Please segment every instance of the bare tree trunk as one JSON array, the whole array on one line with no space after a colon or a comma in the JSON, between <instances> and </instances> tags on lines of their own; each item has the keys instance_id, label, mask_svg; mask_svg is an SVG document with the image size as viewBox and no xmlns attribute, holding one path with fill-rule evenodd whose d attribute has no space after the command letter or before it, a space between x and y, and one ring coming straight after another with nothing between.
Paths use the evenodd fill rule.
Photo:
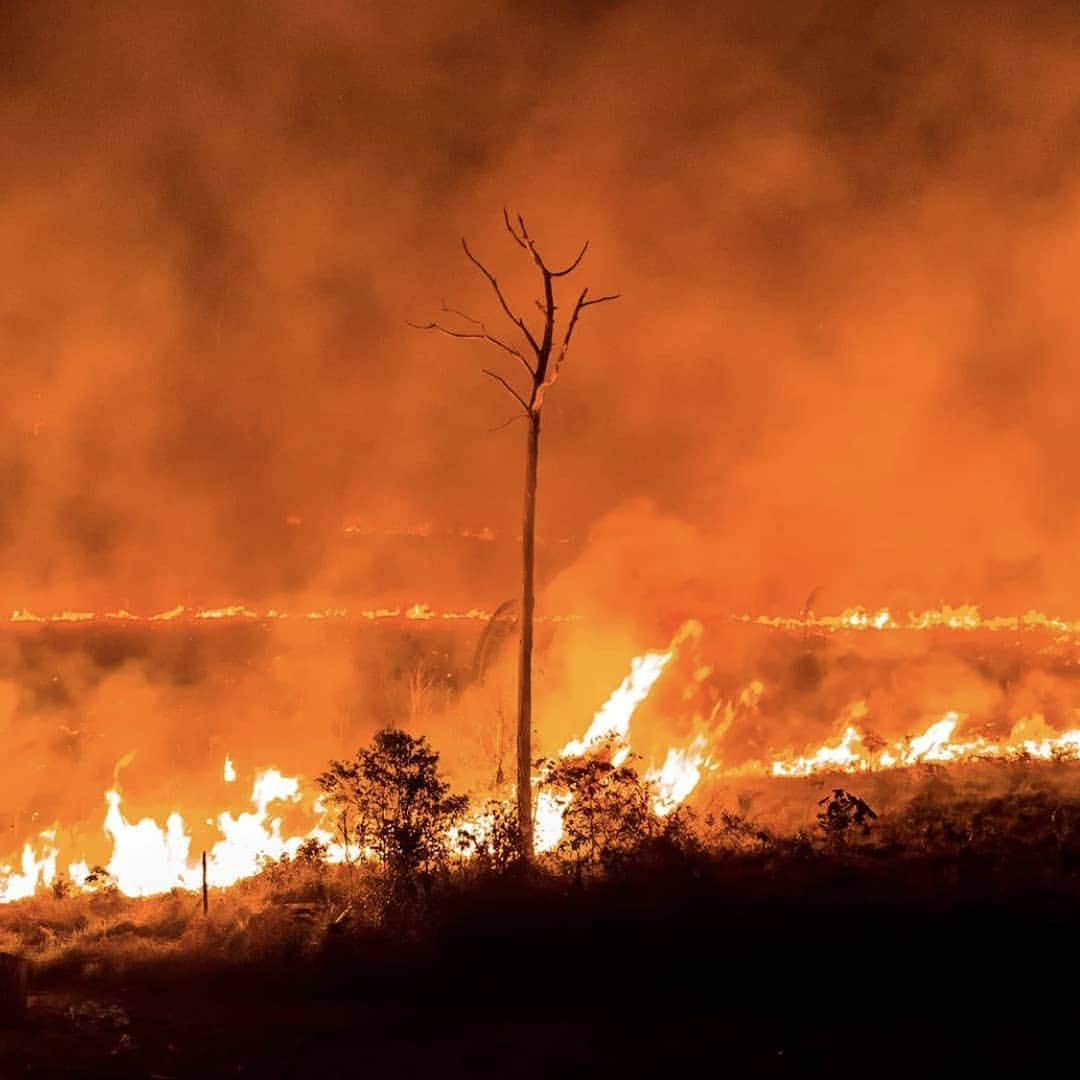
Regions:
<instances>
[{"instance_id":1,"label":"bare tree trunk","mask_svg":"<svg viewBox=\"0 0 1080 1080\"><path fill-rule=\"evenodd\" d=\"M437 322L411 324L419 329L439 331L455 338L482 341L518 361L528 375L528 389L523 392L499 372L484 368L482 372L501 386L521 409L529 424L526 461L522 545L523 563L517 725L517 806L522 860L529 861L533 856L534 828L531 785L532 667L534 606L535 516L541 410L546 392L557 379L578 320L585 308L617 299L618 294L590 297L588 287L582 289L562 324L561 342L556 336L557 307L554 282L575 272L588 248L587 240L573 260L559 270L551 267L541 255L520 214L513 220L504 208L504 225L516 244L528 254L539 273L544 299L535 301L543 320L539 333L534 333L524 319L514 311L494 274L473 254L463 237L462 247L466 256L489 283L505 316L521 336L519 345L490 333L483 322L458 309L443 305L443 310L463 322L460 330Z\"/></svg>"},{"instance_id":2,"label":"bare tree trunk","mask_svg":"<svg viewBox=\"0 0 1080 1080\"><path fill-rule=\"evenodd\" d=\"M535 552L535 520L539 451L540 413L534 412L529 417L525 475L522 539L522 593L518 691L517 744L517 806L523 859L530 860L534 850L531 782L532 678L532 659L535 597L534 582Z\"/></svg>"}]
</instances>

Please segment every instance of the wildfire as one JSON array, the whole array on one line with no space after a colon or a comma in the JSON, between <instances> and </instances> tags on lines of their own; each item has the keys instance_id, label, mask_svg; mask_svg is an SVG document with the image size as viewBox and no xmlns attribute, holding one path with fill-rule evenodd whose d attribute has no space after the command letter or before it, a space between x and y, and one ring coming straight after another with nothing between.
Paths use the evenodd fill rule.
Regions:
<instances>
[{"instance_id":1,"label":"wildfire","mask_svg":"<svg viewBox=\"0 0 1080 1080\"><path fill-rule=\"evenodd\" d=\"M620 765L630 753L629 731L631 719L636 709L647 696L675 654L676 641L665 652L651 652L632 660L630 672L597 712L582 738L568 742L562 749L560 757L584 755L608 744L612 751L612 764ZM563 833L563 817L570 802L569 798L542 791L538 795L535 813L534 847L538 854L551 851L558 845Z\"/></svg>"},{"instance_id":2,"label":"wildfire","mask_svg":"<svg viewBox=\"0 0 1080 1080\"><path fill-rule=\"evenodd\" d=\"M943 763L967 760L1026 758L1037 760L1074 759L1080 757L1080 727L1057 734L1046 734L1045 720L1039 715L1022 719L1013 729L1008 738L998 742L976 735L961 739L954 737L966 717L956 711L951 711L931 722L921 734L890 743L868 733L863 733L853 724L847 724L839 737L802 756L789 756L771 763L771 773L775 776L807 776L828 772L854 772L901 768L923 763ZM849 712L862 716L866 715L865 704L860 702ZM1030 737L1031 728L1040 731L1040 737Z\"/></svg>"},{"instance_id":3,"label":"wildfire","mask_svg":"<svg viewBox=\"0 0 1080 1080\"><path fill-rule=\"evenodd\" d=\"M145 896L179 888L196 889L202 884L202 862L191 850L191 835L179 811L170 812L163 826L148 816L132 823L124 815L118 781L105 794L104 830L114 848L105 869L123 894L130 896ZM234 816L227 811L218 815L215 823L222 838L206 852L206 880L209 885L226 886L257 872L262 861L294 854L305 840L314 836L326 842L330 834L321 827L320 801L312 801L311 812L317 823L304 835L283 836L281 819L270 808L281 802L297 803L303 800L299 780L270 768L256 775L251 797L254 810ZM587 753L610 739L622 761L630 751L629 731L632 714L649 693L687 636L701 631L697 624L687 624L678 632L667 650L651 652L632 660L630 672L595 715L583 738L566 743L562 756ZM50 831L41 835L37 851L31 842L24 846L20 871L0 864L0 902L30 897L40 887L50 887L57 876L58 854ZM695 785L704 757L704 742L698 739L685 750L672 750L657 774L657 812L668 813ZM549 851L558 844L569 798L542 791L538 797L535 834L537 852ZM91 871L85 859L68 864L68 877L75 886L87 887ZM226 755L222 771L223 782L234 783L238 776L231 757ZM436 616L421 604L405 617L428 618ZM208 617L250 617L237 607ZM344 857L331 843L331 860ZM133 759L131 754L117 766L117 772Z\"/></svg>"},{"instance_id":4,"label":"wildfire","mask_svg":"<svg viewBox=\"0 0 1080 1080\"><path fill-rule=\"evenodd\" d=\"M190 608L182 605L150 614L135 614L124 609L101 612L70 610L41 614L25 609L13 610L8 621L19 624L80 623L118 623L158 624L189 620L204 621L258 621L347 619L351 618L371 621L389 619L435 619L488 621L492 616L491 612L476 608L465 611L437 611L425 603L418 602L406 607L384 607L369 609L329 608L290 613L273 608L257 609L244 604L236 604L215 608Z\"/></svg>"},{"instance_id":5,"label":"wildfire","mask_svg":"<svg viewBox=\"0 0 1080 1080\"><path fill-rule=\"evenodd\" d=\"M582 738L569 741L559 754L562 758L589 754L602 746L610 748L612 765L624 763L631 751L630 722L637 708L646 698L680 647L687 639L700 636L703 627L694 619L681 625L665 652L653 651L632 659L630 672L597 712ZM707 756L704 736L699 736L685 749L672 748L661 768L645 776L655 787L654 811L665 816L685 799L697 784ZM571 801L542 791L537 801L535 839L535 848L538 853L553 850L561 840L563 816Z\"/></svg>"},{"instance_id":6,"label":"wildfire","mask_svg":"<svg viewBox=\"0 0 1080 1080\"><path fill-rule=\"evenodd\" d=\"M419 601L404 607L352 608L336 607L294 612L288 612L273 608L254 608L241 603L212 608L194 608L181 605L149 614L136 614L124 609L106 611L66 610L43 614L22 608L13 610L7 620L13 624L135 624L154 625L178 622L245 622L347 620L368 621L395 620L423 621L434 620L487 622L495 616L493 612L479 608L463 610L438 610L426 603ZM537 621L555 623L576 621L579 617L572 614L537 615Z\"/></svg>"},{"instance_id":7,"label":"wildfire","mask_svg":"<svg viewBox=\"0 0 1080 1080\"><path fill-rule=\"evenodd\" d=\"M34 895L40 883L51 884L56 872L56 862L58 853L53 843L56 834L51 830L40 833L41 855L36 853L32 844L28 842L24 845L21 857L21 873L8 866L0 864L0 902L7 902L27 898Z\"/></svg>"},{"instance_id":8,"label":"wildfire","mask_svg":"<svg viewBox=\"0 0 1080 1080\"><path fill-rule=\"evenodd\" d=\"M598 711L581 739L568 742L561 751L560 757L583 755L605 743L611 744L613 751L613 764L617 765L624 761L630 750L629 739L630 721L636 708L646 697L674 655L673 649L663 652L651 652L631 660L631 671Z\"/></svg>"},{"instance_id":9,"label":"wildfire","mask_svg":"<svg viewBox=\"0 0 1080 1080\"><path fill-rule=\"evenodd\" d=\"M1033 610L1013 615L983 615L978 605L972 604L953 606L947 604L935 609L897 613L886 607L873 610L860 606L849 607L836 615L819 615L809 610L797 616L779 616L742 614L733 616L736 621L789 630L810 629L832 632L857 630L896 631L924 631L936 629L959 631L1041 631L1057 635L1080 636L1080 620L1068 620Z\"/></svg>"},{"instance_id":10,"label":"wildfire","mask_svg":"<svg viewBox=\"0 0 1080 1080\"><path fill-rule=\"evenodd\" d=\"M659 816L665 816L681 805L697 785L708 762L706 739L704 735L698 734L687 748L670 748L663 764L657 769L647 773L646 778L654 787L653 809Z\"/></svg>"},{"instance_id":11,"label":"wildfire","mask_svg":"<svg viewBox=\"0 0 1080 1080\"><path fill-rule=\"evenodd\" d=\"M202 622L249 622L319 620L407 620L412 621L445 620L489 621L495 613L476 607L463 610L439 610L421 600L410 604L370 608L330 607L293 612L238 603L215 607L192 607L181 604L160 611L140 614L123 608L103 611L71 609L42 613L26 608L13 609L7 620L13 624L89 623L158 624L189 621ZM969 604L899 614L887 608L873 610L860 606L848 608L835 615L819 615L809 611L797 616L734 614L716 616L720 619L784 630L853 631L924 631L938 629L958 631L1039 631L1061 636L1080 636L1080 619L1070 620L1033 610L1017 615L983 615L977 605ZM555 614L537 616L539 621L556 623L580 620L580 615ZM685 625L701 626L694 619Z\"/></svg>"},{"instance_id":12,"label":"wildfire","mask_svg":"<svg viewBox=\"0 0 1080 1080\"><path fill-rule=\"evenodd\" d=\"M193 857L190 833L179 811L170 812L163 828L150 816L133 823L124 817L120 792L114 787L105 793L104 831L113 843L112 855L104 868L124 896L148 896L176 888L195 889L202 885L202 859ZM227 886L258 872L261 862L294 855L302 843L311 836L326 837L317 826L302 835L286 837L282 835L282 820L270 810L275 803L297 803L302 799L299 778L285 776L273 768L257 773L251 792L253 810L234 816L228 811L218 815L215 822L221 837L206 853L206 880L210 886ZM0 903L32 896L39 887L49 888L57 877L58 855L54 842L55 831L41 833L40 854L30 842L24 846L20 873L0 864ZM68 878L77 887L88 887L91 870L85 859L69 864ZM335 862L342 854L330 844L329 858Z\"/></svg>"},{"instance_id":13,"label":"wildfire","mask_svg":"<svg viewBox=\"0 0 1080 1080\"><path fill-rule=\"evenodd\" d=\"M889 741L874 734L866 701L854 701L837 716L836 735L802 753L783 751L770 760L723 770L716 752L722 738L739 718L758 709L766 688L757 678L727 701L718 701L707 716L695 719L695 733L682 745L673 746L643 776L651 786L654 812L669 815L693 793L707 770L734 777L752 774L786 778L904 768L920 764L1019 758L1038 760L1080 759L1080 728L1054 732L1039 713L1024 717L1004 740L963 731L969 717L955 710L928 719L920 733ZM324 826L321 802L306 798L300 779L269 768L253 776L250 810L236 815L226 810L208 820L220 836L205 852L206 883L223 887L258 872L263 861L294 855L304 841L315 837L328 845L331 862L345 857ZM113 848L105 869L121 892L131 897L202 886L203 852L192 851L192 835L179 809L167 815L163 825L148 816L132 822L125 816L119 782L116 777L105 795L104 831ZM614 766L625 762L631 751L631 724L636 712L671 665L685 640L702 634L701 624L691 620L680 627L666 649L649 651L631 660L629 672L597 711L581 737L567 742L559 753L563 758L609 751ZM753 621L773 626L877 631L943 628L960 631L1026 626L1066 633L1080 626L1033 613L1009 621L985 618L972 606L894 617L890 612L853 609L835 617L805 616L798 620L777 620L762 616ZM0 903L21 899L55 883L61 863L54 827L25 842L15 864L0 864ZM112 620L166 622L182 618L214 620L289 617L240 605L218 609L174 609L142 617L123 610L102 615L73 611L45 617L15 611L13 622ZM560 841L570 796L537 789L534 845L538 854L553 850ZM424 620L440 618L490 618L487 612L445 613L420 603L407 608L360 612L361 617ZM278 807L288 805L310 814L311 829L286 836ZM77 887L91 888L99 878L84 859L67 863L67 878ZM239 775L231 756L226 755L220 775L225 784L236 784ZM332 609L302 617L347 618L347 609ZM709 676L710 668L699 667L689 676L696 685ZM483 822L478 816L468 826L482 832ZM131 754L119 763L117 770L131 762Z\"/></svg>"}]
</instances>

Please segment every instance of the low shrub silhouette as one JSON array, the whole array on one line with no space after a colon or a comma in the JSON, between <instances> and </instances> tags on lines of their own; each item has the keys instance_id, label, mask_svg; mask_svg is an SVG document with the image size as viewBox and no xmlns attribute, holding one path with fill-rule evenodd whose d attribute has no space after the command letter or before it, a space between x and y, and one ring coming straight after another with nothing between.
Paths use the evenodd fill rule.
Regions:
<instances>
[{"instance_id":1,"label":"low shrub silhouette","mask_svg":"<svg viewBox=\"0 0 1080 1080\"><path fill-rule=\"evenodd\" d=\"M562 834L553 855L569 866L577 878L589 871L616 872L637 854L646 843L657 838L663 831L663 821L652 808L652 788L629 764L614 765L603 748L599 753L538 762L541 792L565 806L562 817Z\"/></svg>"},{"instance_id":2,"label":"low shrub silhouette","mask_svg":"<svg viewBox=\"0 0 1080 1080\"><path fill-rule=\"evenodd\" d=\"M854 832L858 832L865 836L870 833L870 823L879 816L863 799L841 788L837 788L818 802L820 809L816 816L818 826L823 832L827 840L835 844L844 844Z\"/></svg>"},{"instance_id":3,"label":"low shrub silhouette","mask_svg":"<svg viewBox=\"0 0 1080 1080\"><path fill-rule=\"evenodd\" d=\"M317 777L336 831L350 859L374 861L381 871L382 894L376 902L385 914L421 901L436 874L447 871L454 848L455 829L460 825L468 804L467 796L453 795L438 769L439 756L422 736L413 736L399 729L385 729L376 734L370 747L358 750L352 761L332 760L329 769Z\"/></svg>"}]
</instances>

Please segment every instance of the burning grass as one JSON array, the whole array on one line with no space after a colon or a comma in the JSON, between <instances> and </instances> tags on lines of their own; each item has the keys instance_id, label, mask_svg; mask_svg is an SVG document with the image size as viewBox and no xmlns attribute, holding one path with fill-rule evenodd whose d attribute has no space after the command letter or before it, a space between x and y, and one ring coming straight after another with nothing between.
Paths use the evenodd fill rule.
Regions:
<instances>
[{"instance_id":1,"label":"burning grass","mask_svg":"<svg viewBox=\"0 0 1080 1080\"><path fill-rule=\"evenodd\" d=\"M1080 899L1080 762L989 761L918 767L853 777L844 773L795 778L771 778L752 791L723 782L709 785L695 807L647 822L648 807L637 789L578 792L583 819L575 826L589 841L585 855L578 834L565 837L522 878L511 861L448 862L435 873L419 872L404 893L387 897L385 864L330 864L316 846L297 856L265 861L259 873L230 887L209 889L206 913L200 895L181 888L143 898L125 897L104 874L92 892L56 889L0 908L0 949L27 955L45 982L53 975L125 976L134 968L184 958L226 965L260 962L281 951L330 947L355 933L421 936L433 932L446 912L514 882L515 889L564 900L630 883L650 898L686 884L779 895L798 892L811 880L823 885L838 874L859 893L897 890L903 904L943 896L943 883L956 895L998 895L1004 887L1022 892L1043 887ZM823 806L849 788L875 813L866 820L842 813L830 828ZM639 784L632 767L611 769L620 785Z\"/></svg>"},{"instance_id":2,"label":"burning grass","mask_svg":"<svg viewBox=\"0 0 1080 1080\"><path fill-rule=\"evenodd\" d=\"M901 624L882 618L802 619L792 627L744 627L742 634L761 635L744 657L762 677L704 660L704 627L693 619L682 624L665 646L631 658L628 672L594 714L535 775L536 853L552 852L562 840L566 815L575 813L565 784L555 782L575 758L605 760L615 770L632 757L642 762L649 814L664 818L709 787L753 789L767 777L820 783L832 772L888 790L889 783L869 777L956 762L1067 763L1080 756L1080 709L1071 668L1060 668L1060 641L1050 652L1001 640L998 621L980 618L976 609L948 609L935 620L926 612ZM324 844L332 861L349 861L355 854L327 815L326 794L313 781L272 768L242 774L226 752L213 785L201 780L202 794L151 816L133 816L124 790L128 776L141 781L132 753L117 762L106 798L103 832L112 851L100 864L128 897L165 892L178 885L197 891L203 876L198 851L204 850L209 885L225 887L255 873L260 861L295 855L305 844ZM0 867L0 899L16 900L65 879L82 888L103 845L83 824L78 834L60 819L27 837L17 858ZM446 830L444 840L464 850L491 827L491 818L513 802L513 792L497 784L472 795L480 807ZM912 649L908 638L941 634L954 635L947 648ZM775 807L783 822L791 813Z\"/></svg>"}]
</instances>

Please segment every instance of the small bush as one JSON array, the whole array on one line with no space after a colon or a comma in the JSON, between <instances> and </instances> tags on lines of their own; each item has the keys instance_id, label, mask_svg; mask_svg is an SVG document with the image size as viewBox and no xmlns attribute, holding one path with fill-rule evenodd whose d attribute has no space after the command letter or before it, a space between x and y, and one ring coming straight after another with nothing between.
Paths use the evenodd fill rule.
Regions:
<instances>
[{"instance_id":1,"label":"small bush","mask_svg":"<svg viewBox=\"0 0 1080 1080\"><path fill-rule=\"evenodd\" d=\"M614 765L602 749L594 754L538 762L542 786L561 799L569 798L562 820L563 832L554 855L570 866L578 878L588 871L616 872L645 845L663 832L663 820L652 810L650 785L629 765Z\"/></svg>"},{"instance_id":2,"label":"small bush","mask_svg":"<svg viewBox=\"0 0 1080 1080\"><path fill-rule=\"evenodd\" d=\"M842 788L837 788L818 802L820 809L816 816L818 826L825 835L826 839L834 844L844 844L855 831L869 836L871 823L878 816L865 801Z\"/></svg>"}]
</instances>

